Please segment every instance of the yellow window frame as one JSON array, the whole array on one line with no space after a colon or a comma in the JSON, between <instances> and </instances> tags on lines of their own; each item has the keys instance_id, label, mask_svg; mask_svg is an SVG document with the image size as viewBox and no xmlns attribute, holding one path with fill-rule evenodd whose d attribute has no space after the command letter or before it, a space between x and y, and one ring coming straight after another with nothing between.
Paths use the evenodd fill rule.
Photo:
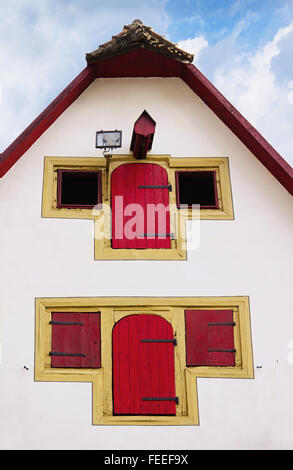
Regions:
<instances>
[{"instance_id":1,"label":"yellow window frame","mask_svg":"<svg viewBox=\"0 0 293 470\"><path fill-rule=\"evenodd\" d=\"M114 155L106 158L100 157L45 157L42 206L42 217L87 219L94 220L95 228L94 260L125 260L138 259L161 260L187 260L186 221L195 219L208 220L234 220L234 215L228 158L174 158L169 155L162 155L148 156L146 160L139 160L139 164L155 163L160 165L166 169L168 176L168 180L174 190L169 193L169 199L171 211L171 232L175 233L175 239L171 241L171 249L147 249L143 250L127 249L112 249L111 244L111 217L109 212L111 188L111 173L119 166L126 163L138 163L138 160L129 155ZM102 207L92 210L80 208L57 208L57 173L59 169L84 170L96 170L102 172ZM216 175L217 190L219 205L217 209L206 209L194 210L177 208L175 172L180 171L189 171L215 171Z\"/></svg>"},{"instance_id":2,"label":"yellow window frame","mask_svg":"<svg viewBox=\"0 0 293 470\"><path fill-rule=\"evenodd\" d=\"M248 297L180 297L148 298L105 297L101 298L36 298L35 363L35 380L42 382L92 382L93 398L93 425L199 425L197 390L197 379L202 377L217 378L246 378L250 379L254 377L251 337L249 301ZM114 325L122 318L132 314L156 314L162 316L172 325L178 344L175 348L175 370L176 394L179 398L179 403L176 407L176 416L113 416L112 386L112 333ZM186 367L185 337L185 313L186 309L232 309L235 323L234 338L236 354L234 367ZM51 347L52 327L50 323L52 312L100 312L101 324L101 369L60 369L52 368L49 354Z\"/></svg>"}]
</instances>

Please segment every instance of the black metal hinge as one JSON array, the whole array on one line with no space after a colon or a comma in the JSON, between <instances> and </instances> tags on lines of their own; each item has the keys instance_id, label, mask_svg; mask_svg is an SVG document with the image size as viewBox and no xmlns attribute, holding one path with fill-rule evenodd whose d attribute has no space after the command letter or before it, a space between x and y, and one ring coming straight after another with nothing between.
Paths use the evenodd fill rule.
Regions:
<instances>
[{"instance_id":1,"label":"black metal hinge","mask_svg":"<svg viewBox=\"0 0 293 470\"><path fill-rule=\"evenodd\" d=\"M142 185L138 186L138 188L143 189L169 189L167 190L172 191L172 185L170 184L168 185Z\"/></svg>"},{"instance_id":2,"label":"black metal hinge","mask_svg":"<svg viewBox=\"0 0 293 470\"><path fill-rule=\"evenodd\" d=\"M76 325L83 326L83 322L70 322L54 321L50 321L50 324L55 325Z\"/></svg>"},{"instance_id":3,"label":"black metal hinge","mask_svg":"<svg viewBox=\"0 0 293 470\"><path fill-rule=\"evenodd\" d=\"M158 234L147 233L143 233L145 234L139 234L140 237L162 237L166 238L164 237L170 237L173 241L175 238L175 237L174 233L168 233L162 234L156 233Z\"/></svg>"},{"instance_id":4,"label":"black metal hinge","mask_svg":"<svg viewBox=\"0 0 293 470\"><path fill-rule=\"evenodd\" d=\"M49 352L49 355L52 356L62 356L79 357L86 357L86 355L84 354L67 353L51 352Z\"/></svg>"},{"instance_id":5,"label":"black metal hinge","mask_svg":"<svg viewBox=\"0 0 293 470\"><path fill-rule=\"evenodd\" d=\"M143 396L142 401L175 401L178 406L179 402L179 397L144 397Z\"/></svg>"},{"instance_id":6,"label":"black metal hinge","mask_svg":"<svg viewBox=\"0 0 293 470\"><path fill-rule=\"evenodd\" d=\"M177 339L142 339L141 342L144 343L173 343L175 347L176 345L177 347Z\"/></svg>"},{"instance_id":7,"label":"black metal hinge","mask_svg":"<svg viewBox=\"0 0 293 470\"><path fill-rule=\"evenodd\" d=\"M227 352L236 353L236 349L208 349L208 352Z\"/></svg>"}]
</instances>

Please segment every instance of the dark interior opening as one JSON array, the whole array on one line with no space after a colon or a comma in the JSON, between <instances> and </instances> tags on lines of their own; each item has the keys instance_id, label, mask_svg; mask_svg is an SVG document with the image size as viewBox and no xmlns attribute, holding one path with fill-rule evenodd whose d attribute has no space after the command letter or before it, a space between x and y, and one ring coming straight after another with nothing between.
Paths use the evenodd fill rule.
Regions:
<instances>
[{"instance_id":1,"label":"dark interior opening","mask_svg":"<svg viewBox=\"0 0 293 470\"><path fill-rule=\"evenodd\" d=\"M217 198L215 171L186 171L184 172L177 172L177 199L178 205L184 205L191 206L194 204L199 204L203 207L210 208L217 208L218 203Z\"/></svg>"},{"instance_id":2,"label":"dark interior opening","mask_svg":"<svg viewBox=\"0 0 293 470\"><path fill-rule=\"evenodd\" d=\"M100 185L100 181L99 172L95 171L73 171L61 170L58 174L58 180L59 195L58 200L59 206L80 207L92 207L99 203Z\"/></svg>"}]
</instances>

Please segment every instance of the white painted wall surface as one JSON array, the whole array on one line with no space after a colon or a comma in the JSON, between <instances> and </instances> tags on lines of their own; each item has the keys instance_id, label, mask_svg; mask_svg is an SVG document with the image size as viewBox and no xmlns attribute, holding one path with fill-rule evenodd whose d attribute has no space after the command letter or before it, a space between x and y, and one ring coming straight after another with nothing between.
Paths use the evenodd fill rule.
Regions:
<instances>
[{"instance_id":1,"label":"white painted wall surface","mask_svg":"<svg viewBox=\"0 0 293 470\"><path fill-rule=\"evenodd\" d=\"M293 366L288 359L293 339L292 255L293 211L292 197L245 147L180 79L147 79L97 79L63 114L31 148L0 182L0 278L1 294L0 298L2 362L0 366L0 448L5 449L285 449L293 449ZM250 296L255 379L198 379L200 427L92 427L92 385L75 383L34 383L34 298L39 297L118 296L239 296ZM101 152L95 149L95 132L100 129L123 129L123 147L118 153L128 153L134 122L145 108L157 123L152 154L170 154L174 157L229 157L235 221L201 221L201 248L188 254L186 262L128 261L94 261L93 221L83 220L41 219L41 204L44 156L101 156Z\"/></svg>"}]
</instances>

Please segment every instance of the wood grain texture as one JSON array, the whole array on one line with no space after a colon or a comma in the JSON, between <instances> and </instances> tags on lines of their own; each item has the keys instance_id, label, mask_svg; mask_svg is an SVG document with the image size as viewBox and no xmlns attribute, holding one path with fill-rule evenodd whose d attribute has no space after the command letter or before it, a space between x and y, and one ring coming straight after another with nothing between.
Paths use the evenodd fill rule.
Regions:
<instances>
[{"instance_id":1,"label":"wood grain texture","mask_svg":"<svg viewBox=\"0 0 293 470\"><path fill-rule=\"evenodd\" d=\"M167 171L161 166L153 163L144 164L136 163L129 163L121 165L112 172L111 181L112 232L112 249L171 249L170 228L170 217L169 202L168 177ZM158 188L146 188L143 186L158 186ZM160 186L167 186L162 189Z\"/></svg>"},{"instance_id":2,"label":"wood grain texture","mask_svg":"<svg viewBox=\"0 0 293 470\"><path fill-rule=\"evenodd\" d=\"M95 313L59 312L52 312L52 353L79 354L83 356L52 356L50 365L54 368L96 368L100 367L101 363L100 345L101 341L100 334L100 313ZM61 323L67 323L70 322L77 323L70 325Z\"/></svg>"},{"instance_id":3,"label":"wood grain texture","mask_svg":"<svg viewBox=\"0 0 293 470\"><path fill-rule=\"evenodd\" d=\"M233 310L185 310L185 317L186 341L186 362L187 366L235 366L235 353L230 351L234 350L234 337L233 314Z\"/></svg>"},{"instance_id":4,"label":"wood grain texture","mask_svg":"<svg viewBox=\"0 0 293 470\"><path fill-rule=\"evenodd\" d=\"M141 342L146 339L174 339L173 327L165 319L156 315L131 315L125 317L116 324L113 330L113 389L114 415L176 415L176 406L175 401L144 401L143 398L175 398L175 376L174 343Z\"/></svg>"}]
</instances>

